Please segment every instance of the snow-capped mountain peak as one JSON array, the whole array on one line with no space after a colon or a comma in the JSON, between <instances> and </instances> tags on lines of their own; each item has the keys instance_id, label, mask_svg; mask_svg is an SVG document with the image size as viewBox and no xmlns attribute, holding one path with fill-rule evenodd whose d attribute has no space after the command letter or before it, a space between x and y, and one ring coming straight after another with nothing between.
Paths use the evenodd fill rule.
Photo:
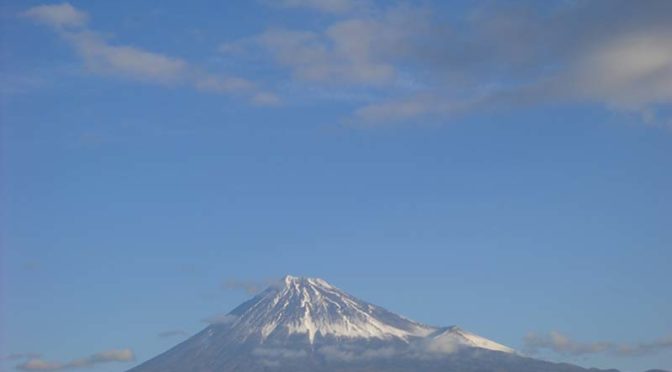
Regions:
<instances>
[{"instance_id":1,"label":"snow-capped mountain peak","mask_svg":"<svg viewBox=\"0 0 672 372\"><path fill-rule=\"evenodd\" d=\"M436 329L417 323L391 313L383 309L355 298L340 290L322 279L286 276L278 283L270 287L251 300L230 313L237 318L233 326L245 337L259 337L262 342L269 338L285 337L295 335L305 335L311 344L318 338L355 338L388 340L393 339L406 340L410 337L425 337Z\"/></svg>"},{"instance_id":2,"label":"snow-capped mountain peak","mask_svg":"<svg viewBox=\"0 0 672 372\"><path fill-rule=\"evenodd\" d=\"M160 355L134 368L128 372L270 372L309 372L313 371L336 372L343 371L364 372L383 371L387 372L492 371L601 372L564 364L555 364L523 357L505 346L455 327L434 327L415 322L353 297L321 279L286 276L228 314L220 317L200 332Z\"/></svg>"}]
</instances>

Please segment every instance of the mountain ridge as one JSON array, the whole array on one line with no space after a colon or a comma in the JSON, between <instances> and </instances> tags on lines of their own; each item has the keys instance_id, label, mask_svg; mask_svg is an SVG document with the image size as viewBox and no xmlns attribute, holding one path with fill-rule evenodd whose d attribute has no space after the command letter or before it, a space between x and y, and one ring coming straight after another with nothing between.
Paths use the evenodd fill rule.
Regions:
<instances>
[{"instance_id":1,"label":"mountain ridge","mask_svg":"<svg viewBox=\"0 0 672 372\"><path fill-rule=\"evenodd\" d=\"M289 275L234 309L215 323L164 353L133 368L128 372L346 372L493 372L575 372L600 371L566 364L552 363L524 357L509 347L454 326L438 327L419 323L357 298L318 278L293 277Z\"/></svg>"},{"instance_id":2,"label":"mountain ridge","mask_svg":"<svg viewBox=\"0 0 672 372\"><path fill-rule=\"evenodd\" d=\"M277 284L270 287L249 301L231 311L228 315L232 316L233 327L243 329L248 335L259 334L262 341L282 333L293 334L305 334L312 345L316 336L324 337L378 339L388 340L393 339L406 341L412 337L425 337L436 331L436 327L427 326L390 312L385 309L358 299L344 292L319 278L294 277L288 275Z\"/></svg>"}]
</instances>

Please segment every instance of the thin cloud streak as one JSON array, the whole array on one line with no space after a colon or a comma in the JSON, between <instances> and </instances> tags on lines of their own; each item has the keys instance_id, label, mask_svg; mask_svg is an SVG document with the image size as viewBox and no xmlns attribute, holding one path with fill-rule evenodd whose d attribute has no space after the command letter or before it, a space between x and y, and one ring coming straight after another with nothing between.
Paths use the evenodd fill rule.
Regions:
<instances>
[{"instance_id":1,"label":"thin cloud streak","mask_svg":"<svg viewBox=\"0 0 672 372\"><path fill-rule=\"evenodd\" d=\"M63 363L59 362L52 362L44 360L40 358L33 358L23 363L16 366L16 369L22 371L60 371L81 368L91 368L97 365L112 362L131 362L135 360L134 352L130 349L120 349L118 350L110 350L101 352L82 358Z\"/></svg>"},{"instance_id":2,"label":"thin cloud streak","mask_svg":"<svg viewBox=\"0 0 672 372\"><path fill-rule=\"evenodd\" d=\"M252 81L239 77L217 75L202 71L183 59L158 53L127 45L113 45L100 34L89 27L89 17L87 13L74 7L68 3L54 5L42 5L33 7L23 12L22 16L30 19L37 23L49 26L54 31L73 48L82 60L87 70L96 74L123 78L135 81L165 85L186 85L203 92L219 93L247 97L253 104L263 106L279 105L280 99L272 93L262 90Z\"/></svg>"},{"instance_id":3,"label":"thin cloud streak","mask_svg":"<svg viewBox=\"0 0 672 372\"><path fill-rule=\"evenodd\" d=\"M531 354L536 354L544 350L548 350L559 354L576 356L594 354L605 354L622 357L629 357L653 354L667 350L672 350L672 337L668 337L653 341L628 345L608 341L594 342L583 342L572 339L558 332L551 332L547 334L530 333L524 338L524 343L526 351Z\"/></svg>"}]
</instances>

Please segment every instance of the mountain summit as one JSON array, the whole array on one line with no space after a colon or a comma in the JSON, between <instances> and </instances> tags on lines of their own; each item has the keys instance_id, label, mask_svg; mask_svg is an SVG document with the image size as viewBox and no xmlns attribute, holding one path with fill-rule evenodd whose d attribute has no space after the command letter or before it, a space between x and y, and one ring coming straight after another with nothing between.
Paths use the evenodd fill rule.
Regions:
<instances>
[{"instance_id":1,"label":"mountain summit","mask_svg":"<svg viewBox=\"0 0 672 372\"><path fill-rule=\"evenodd\" d=\"M269 338L284 338L294 335L304 335L312 345L316 340L330 338L397 340L405 341L413 337L426 337L436 329L409 320L378 307L359 300L338 289L321 279L286 276L276 286L272 286L255 298L232 311L231 315L237 317L232 326L247 337L256 337L262 342Z\"/></svg>"},{"instance_id":2,"label":"mountain summit","mask_svg":"<svg viewBox=\"0 0 672 372\"><path fill-rule=\"evenodd\" d=\"M292 338L296 340L302 337L310 344L332 341L375 340L408 343L419 338L429 338L435 340L445 340L450 339L452 343L506 352L514 352L511 348L463 331L457 327L439 328L418 323L356 298L331 285L323 279L286 276L280 281L249 301L234 309L227 317L231 322L231 331L242 340L252 339L260 343L281 342Z\"/></svg>"},{"instance_id":3,"label":"mountain summit","mask_svg":"<svg viewBox=\"0 0 672 372\"><path fill-rule=\"evenodd\" d=\"M274 372L333 372L337 371L368 372L439 372L484 372L488 371L515 372L539 371L552 372L584 372L582 368L564 364L555 364L522 357L511 348L455 327L435 327L413 321L372 304L359 300L321 279L287 276L222 317L199 333L168 351L130 370L129 372Z\"/></svg>"}]
</instances>

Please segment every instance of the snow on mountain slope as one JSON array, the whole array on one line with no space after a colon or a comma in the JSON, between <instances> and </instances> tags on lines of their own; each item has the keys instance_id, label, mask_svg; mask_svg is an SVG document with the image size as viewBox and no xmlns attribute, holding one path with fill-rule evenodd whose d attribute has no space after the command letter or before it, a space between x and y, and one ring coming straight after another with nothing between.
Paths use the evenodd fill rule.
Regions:
<instances>
[{"instance_id":1,"label":"snow on mountain slope","mask_svg":"<svg viewBox=\"0 0 672 372\"><path fill-rule=\"evenodd\" d=\"M233 321L231 329L241 339L257 338L263 343L269 338L276 339L293 335L305 335L311 345L318 338L335 337L333 338L392 340L406 342L427 337L432 335L437 342L450 342L454 345L480 348L513 353L512 349L455 327L444 329L418 323L353 297L321 279L287 276L280 281L249 301L232 311L229 315Z\"/></svg>"},{"instance_id":2,"label":"snow on mountain slope","mask_svg":"<svg viewBox=\"0 0 672 372\"><path fill-rule=\"evenodd\" d=\"M443 330L441 330L429 337L432 341L431 345L436 345L440 347L454 348L464 346L473 347L508 353L515 353L514 349L508 347L495 342L453 326Z\"/></svg>"},{"instance_id":3,"label":"snow on mountain slope","mask_svg":"<svg viewBox=\"0 0 672 372\"><path fill-rule=\"evenodd\" d=\"M286 276L282 281L266 290L249 302L231 312L233 316L237 317L232 327L246 338L253 335L260 335L262 342L273 335L286 334L305 334L312 345L316 337L356 338L389 340L394 339L406 340L410 337L424 337L435 331L435 328L414 322L357 299L334 287L322 279Z\"/></svg>"},{"instance_id":4,"label":"snow on mountain slope","mask_svg":"<svg viewBox=\"0 0 672 372\"><path fill-rule=\"evenodd\" d=\"M520 356L510 348L455 327L433 327L413 321L358 299L320 279L288 276L224 316L218 317L205 329L169 350L133 368L128 372L344 372L477 372L490 371L513 372L598 372L566 364L555 364Z\"/></svg>"}]
</instances>

